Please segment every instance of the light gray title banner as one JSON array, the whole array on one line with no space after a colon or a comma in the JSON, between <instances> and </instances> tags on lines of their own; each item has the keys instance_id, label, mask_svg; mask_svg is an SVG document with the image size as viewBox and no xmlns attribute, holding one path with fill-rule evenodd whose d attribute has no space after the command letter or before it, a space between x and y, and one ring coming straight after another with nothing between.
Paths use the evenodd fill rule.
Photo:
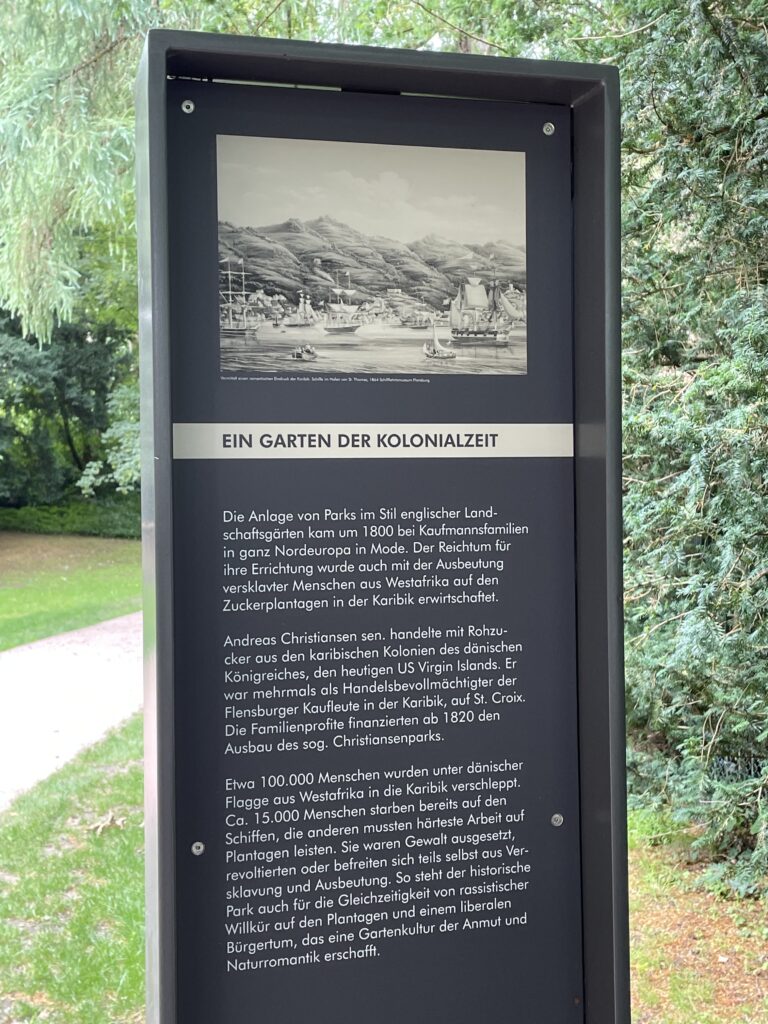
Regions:
<instances>
[{"instance_id":1,"label":"light gray title banner","mask_svg":"<svg viewBox=\"0 0 768 1024\"><path fill-rule=\"evenodd\" d=\"M364 423L353 424L305 423L176 423L173 429L173 454L175 459L406 458L532 458L573 456L573 427L572 423L534 424L388 424Z\"/></svg>"}]
</instances>

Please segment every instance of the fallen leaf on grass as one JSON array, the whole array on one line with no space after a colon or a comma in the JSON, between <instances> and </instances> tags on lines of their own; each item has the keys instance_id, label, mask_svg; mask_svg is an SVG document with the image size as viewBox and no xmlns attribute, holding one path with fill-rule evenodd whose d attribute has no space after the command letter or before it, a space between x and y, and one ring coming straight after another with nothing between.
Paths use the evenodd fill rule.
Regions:
<instances>
[{"instance_id":1,"label":"fallen leaf on grass","mask_svg":"<svg viewBox=\"0 0 768 1024\"><path fill-rule=\"evenodd\" d=\"M107 815L99 821L87 827L87 831L93 831L97 836L101 836L104 830L108 828L115 828L124 829L127 819L125 816L121 817L117 817L113 811L109 811Z\"/></svg>"}]
</instances>

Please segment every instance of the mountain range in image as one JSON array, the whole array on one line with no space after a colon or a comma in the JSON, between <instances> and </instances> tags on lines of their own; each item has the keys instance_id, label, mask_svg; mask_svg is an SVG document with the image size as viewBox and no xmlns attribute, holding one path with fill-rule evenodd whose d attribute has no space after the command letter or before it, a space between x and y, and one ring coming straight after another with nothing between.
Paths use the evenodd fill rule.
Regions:
<instances>
[{"instance_id":1,"label":"mountain range in image","mask_svg":"<svg viewBox=\"0 0 768 1024\"><path fill-rule=\"evenodd\" d=\"M308 292L316 305L328 299L331 287L338 285L355 289L355 302L391 297L390 290L400 289L404 295L441 310L456 293L457 286L469 276L476 276L487 282L494 277L505 287L509 284L524 290L526 278L526 249L498 240L479 245L469 245L432 235L408 244L380 236L369 236L329 216L323 216L306 222L291 218L283 223L259 227L239 227L225 221L219 223L219 257L221 261L243 262L249 288L260 288L268 295L283 294L290 302L297 302L299 291Z\"/></svg>"}]
</instances>

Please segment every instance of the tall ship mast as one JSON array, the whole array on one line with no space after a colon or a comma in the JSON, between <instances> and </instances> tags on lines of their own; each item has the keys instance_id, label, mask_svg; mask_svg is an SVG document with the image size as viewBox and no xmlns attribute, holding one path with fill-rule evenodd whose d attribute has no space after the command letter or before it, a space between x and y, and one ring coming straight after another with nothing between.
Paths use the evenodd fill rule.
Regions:
<instances>
[{"instance_id":1,"label":"tall ship mast","mask_svg":"<svg viewBox=\"0 0 768 1024\"><path fill-rule=\"evenodd\" d=\"M451 301L450 312L451 338L456 345L477 345L481 344L503 347L508 344L507 339L499 337L500 329L499 321L505 312L501 302L502 295L500 286L494 277L487 288L479 277L467 277L466 281L460 284L456 297Z\"/></svg>"},{"instance_id":2,"label":"tall ship mast","mask_svg":"<svg viewBox=\"0 0 768 1024\"><path fill-rule=\"evenodd\" d=\"M319 320L319 316L312 306L310 295L302 290L299 293L299 299L296 312L283 321L283 325L287 327L311 327Z\"/></svg>"},{"instance_id":3,"label":"tall ship mast","mask_svg":"<svg viewBox=\"0 0 768 1024\"><path fill-rule=\"evenodd\" d=\"M246 334L255 335L259 326L253 315L249 306L249 297L246 291L246 281L244 263L242 259L238 260L234 272L232 266L232 259L221 260L219 276L219 314L221 339L230 341L245 340Z\"/></svg>"},{"instance_id":4,"label":"tall ship mast","mask_svg":"<svg viewBox=\"0 0 768 1024\"><path fill-rule=\"evenodd\" d=\"M353 318L357 311L357 306L345 302L344 297L351 298L355 293L355 289L339 287L337 274L336 287L330 288L331 294L335 297L328 300L324 330L331 334L354 334L360 326L360 321ZM347 271L348 285L350 275Z\"/></svg>"}]
</instances>

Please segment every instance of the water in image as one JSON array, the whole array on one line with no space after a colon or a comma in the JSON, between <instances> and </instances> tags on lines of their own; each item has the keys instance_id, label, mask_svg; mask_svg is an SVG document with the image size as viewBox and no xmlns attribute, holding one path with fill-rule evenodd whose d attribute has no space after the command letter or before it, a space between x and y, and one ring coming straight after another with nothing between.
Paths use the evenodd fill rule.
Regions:
<instances>
[{"instance_id":1,"label":"water in image","mask_svg":"<svg viewBox=\"0 0 768 1024\"><path fill-rule=\"evenodd\" d=\"M441 347L456 355L452 358L428 358L423 351L432 337L431 329L418 329L380 324L369 324L359 327L355 333L334 335L327 333L321 326L289 327L261 324L256 332L250 332L244 337L222 339L221 358L221 373L249 376L267 373L306 373L324 376L331 374L360 374L420 376L442 374L521 374L527 373L526 330L520 327L505 333L506 346L481 343L463 345L451 340L451 331L447 324L437 326L437 336ZM294 351L309 345L317 356L299 359L293 358Z\"/></svg>"}]
</instances>

